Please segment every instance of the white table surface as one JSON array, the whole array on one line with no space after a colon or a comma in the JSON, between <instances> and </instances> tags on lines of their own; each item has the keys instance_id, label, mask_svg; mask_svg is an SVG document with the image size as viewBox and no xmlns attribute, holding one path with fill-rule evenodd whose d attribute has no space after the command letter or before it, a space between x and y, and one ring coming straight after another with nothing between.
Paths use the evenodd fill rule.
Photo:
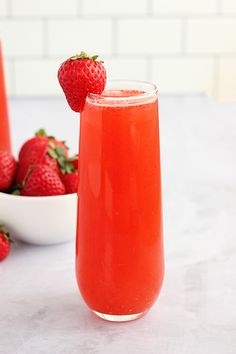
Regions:
<instances>
[{"instance_id":1,"label":"white table surface","mask_svg":"<svg viewBox=\"0 0 236 354\"><path fill-rule=\"evenodd\" d=\"M236 354L236 104L224 104L210 101L203 97L160 97L160 104L165 240L166 270L164 285L157 303L145 317L131 323L108 323L95 317L85 306L78 291L74 274L74 243L47 247L37 247L19 243L13 247L11 254L0 266L0 354L59 354L96 353L129 354ZM50 133L66 139L74 152L77 148L79 117L70 111L63 100L36 99L38 100L11 100L10 108L14 151L18 150L20 144L38 128L42 126L46 127Z\"/></svg>"}]
</instances>

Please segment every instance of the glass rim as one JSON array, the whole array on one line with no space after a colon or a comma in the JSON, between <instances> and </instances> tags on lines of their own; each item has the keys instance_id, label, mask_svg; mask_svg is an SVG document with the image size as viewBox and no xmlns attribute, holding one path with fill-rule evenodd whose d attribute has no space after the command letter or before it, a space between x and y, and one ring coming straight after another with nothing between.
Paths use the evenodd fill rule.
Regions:
<instances>
[{"instance_id":1,"label":"glass rim","mask_svg":"<svg viewBox=\"0 0 236 354\"><path fill-rule=\"evenodd\" d=\"M106 85L109 84L113 85L117 85L117 89L122 90L126 89L125 85L129 85L133 86L137 85L137 88L133 88L133 89L138 91L138 85L142 85L147 87L147 90L141 92L133 95L131 97L130 95L124 96L103 96L103 94L88 93L87 98L90 100L94 101L102 99L108 101L114 101L118 102L127 101L133 101L147 98L154 97L158 95L158 91L157 86L153 83L147 81L137 80L128 80L120 79L118 80L107 80L107 81ZM103 92L108 88L105 85L105 89Z\"/></svg>"}]
</instances>

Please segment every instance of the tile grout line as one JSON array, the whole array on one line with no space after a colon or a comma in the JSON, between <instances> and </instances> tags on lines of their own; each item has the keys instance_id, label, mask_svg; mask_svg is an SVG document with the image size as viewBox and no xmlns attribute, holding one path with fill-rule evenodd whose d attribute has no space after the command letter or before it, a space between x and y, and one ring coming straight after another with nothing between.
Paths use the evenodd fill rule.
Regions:
<instances>
[{"instance_id":1,"label":"tile grout line","mask_svg":"<svg viewBox=\"0 0 236 354\"><path fill-rule=\"evenodd\" d=\"M182 17L182 21L181 38L181 54L184 55L186 54L187 46L187 33L188 25L188 21L186 17Z\"/></svg>"},{"instance_id":2,"label":"tile grout line","mask_svg":"<svg viewBox=\"0 0 236 354\"><path fill-rule=\"evenodd\" d=\"M81 17L83 14L83 0L77 0L77 9L76 13L77 17Z\"/></svg>"},{"instance_id":3,"label":"tile grout line","mask_svg":"<svg viewBox=\"0 0 236 354\"><path fill-rule=\"evenodd\" d=\"M43 32L43 56L42 54L43 59L46 58L48 58L48 19L46 18L42 18Z\"/></svg>"},{"instance_id":4,"label":"tile grout line","mask_svg":"<svg viewBox=\"0 0 236 354\"><path fill-rule=\"evenodd\" d=\"M118 45L118 24L117 19L118 18L114 17L112 19L112 34L111 38L112 42L112 55L113 57L117 57Z\"/></svg>"},{"instance_id":5,"label":"tile grout line","mask_svg":"<svg viewBox=\"0 0 236 354\"><path fill-rule=\"evenodd\" d=\"M13 18L12 17L12 0L8 0L7 2L6 0L7 12L7 19Z\"/></svg>"},{"instance_id":6,"label":"tile grout line","mask_svg":"<svg viewBox=\"0 0 236 354\"><path fill-rule=\"evenodd\" d=\"M216 15L222 15L222 0L216 0Z\"/></svg>"},{"instance_id":7,"label":"tile grout line","mask_svg":"<svg viewBox=\"0 0 236 354\"><path fill-rule=\"evenodd\" d=\"M150 55L150 56L153 60L160 59L181 59L185 58L192 59L208 59L217 56L217 53L204 53L200 52L202 53L187 53L183 55L183 53L155 53L154 55ZM115 55L112 53L110 54L102 53L100 54L108 59L118 58L121 59L136 59L138 54L140 59L146 59L148 55L143 55L143 53L133 54L134 55L128 54L119 54ZM37 61L43 58L42 57L41 55L28 55L26 56L20 56L15 58L14 56L5 56L7 60L17 60L18 62L27 61ZM236 53L220 53L220 57L225 59L227 58L231 58L236 59ZM57 60L60 55L65 55L69 53L63 53L65 54L55 55L56 54L47 55L46 59Z\"/></svg>"},{"instance_id":8,"label":"tile grout line","mask_svg":"<svg viewBox=\"0 0 236 354\"><path fill-rule=\"evenodd\" d=\"M180 20L184 17L192 20L220 19L218 18L229 19L236 19L236 14L228 14L218 12L220 13L208 14L205 13L201 14L192 14L186 15L182 14L166 14L168 13L160 14L155 14L147 15L148 14L141 15L139 14L135 15L125 14L121 16L111 15L94 15L88 14L79 16L78 14L70 15L51 15L48 17L46 16L44 17L53 21L66 21L75 20L79 18L85 20L109 20L114 16L118 19L125 20L145 20L152 19L157 21L166 20ZM35 20L39 20L43 17L37 15L27 16L14 16L10 13L9 18L15 20L24 22L27 21L31 22ZM8 6L9 10L7 10L11 12L11 8L12 7Z\"/></svg>"},{"instance_id":9,"label":"tile grout line","mask_svg":"<svg viewBox=\"0 0 236 354\"><path fill-rule=\"evenodd\" d=\"M153 0L147 0L147 15L148 17L152 17L153 15Z\"/></svg>"}]
</instances>

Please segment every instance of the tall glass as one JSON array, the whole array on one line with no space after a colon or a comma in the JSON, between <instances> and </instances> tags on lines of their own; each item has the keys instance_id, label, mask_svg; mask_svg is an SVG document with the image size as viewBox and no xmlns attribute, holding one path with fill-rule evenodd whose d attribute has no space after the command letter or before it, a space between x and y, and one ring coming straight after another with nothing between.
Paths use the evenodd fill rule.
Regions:
<instances>
[{"instance_id":1,"label":"tall glass","mask_svg":"<svg viewBox=\"0 0 236 354\"><path fill-rule=\"evenodd\" d=\"M10 151L11 150L10 137L9 127L8 114L8 110L6 93L4 75L3 57L2 54L1 41L0 43L0 150L6 150Z\"/></svg>"},{"instance_id":2,"label":"tall glass","mask_svg":"<svg viewBox=\"0 0 236 354\"><path fill-rule=\"evenodd\" d=\"M87 98L84 110L81 115L80 132L80 175L77 232L76 253L76 272L79 288L86 303L93 312L104 319L114 321L126 321L135 319L141 316L153 305L160 291L164 271L162 229L161 185L159 139L157 90L154 85L143 82L130 82L119 81L107 83L105 94L100 95L90 94Z\"/></svg>"}]
</instances>

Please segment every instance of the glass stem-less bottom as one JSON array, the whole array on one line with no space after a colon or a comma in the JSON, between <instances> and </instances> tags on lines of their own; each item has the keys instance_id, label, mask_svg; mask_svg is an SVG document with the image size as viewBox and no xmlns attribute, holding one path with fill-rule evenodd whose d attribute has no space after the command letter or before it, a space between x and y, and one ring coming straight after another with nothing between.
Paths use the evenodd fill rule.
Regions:
<instances>
[{"instance_id":1,"label":"glass stem-less bottom","mask_svg":"<svg viewBox=\"0 0 236 354\"><path fill-rule=\"evenodd\" d=\"M95 311L93 311L94 314L100 318L101 318L108 321L115 322L125 322L134 320L138 319L144 315L145 315L146 311L140 313L125 315L118 315L106 314Z\"/></svg>"}]
</instances>

